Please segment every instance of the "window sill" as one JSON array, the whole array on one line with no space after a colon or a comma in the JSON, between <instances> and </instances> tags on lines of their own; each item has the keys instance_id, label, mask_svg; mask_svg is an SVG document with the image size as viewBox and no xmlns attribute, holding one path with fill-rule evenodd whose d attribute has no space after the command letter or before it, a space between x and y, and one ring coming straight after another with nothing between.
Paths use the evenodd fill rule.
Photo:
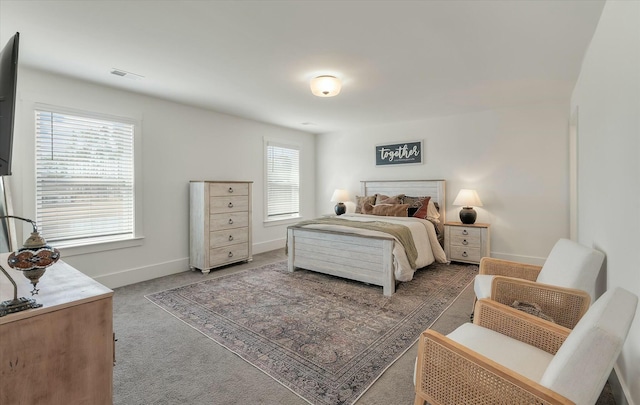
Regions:
<instances>
[{"instance_id":1,"label":"window sill","mask_svg":"<svg viewBox=\"0 0 640 405\"><path fill-rule=\"evenodd\" d=\"M129 239L96 242L79 245L60 245L51 244L60 250L62 258L106 251L141 246L144 240L144 236L140 236Z\"/></svg>"},{"instance_id":2,"label":"window sill","mask_svg":"<svg viewBox=\"0 0 640 405\"><path fill-rule=\"evenodd\" d=\"M302 216L297 216L295 217L290 217L264 220L263 222L264 226L268 227L271 226L278 226L294 224L302 220Z\"/></svg>"}]
</instances>

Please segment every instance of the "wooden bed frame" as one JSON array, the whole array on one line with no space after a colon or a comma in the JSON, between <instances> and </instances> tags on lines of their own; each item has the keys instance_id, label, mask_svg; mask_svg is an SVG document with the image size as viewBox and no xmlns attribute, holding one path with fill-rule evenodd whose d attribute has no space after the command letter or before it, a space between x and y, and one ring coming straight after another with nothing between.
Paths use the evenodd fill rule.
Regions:
<instances>
[{"instance_id":1,"label":"wooden bed frame","mask_svg":"<svg viewBox=\"0 0 640 405\"><path fill-rule=\"evenodd\" d=\"M297 268L301 268L363 282L383 287L383 294L389 296L395 292L396 283L392 255L394 241L392 237L357 235L341 232L305 228L293 225L288 228L288 270L293 271ZM445 180L410 180L408 181L361 181L361 195L385 194L390 196L402 193L409 196L431 196L433 202L438 202L440 209L440 222L445 222Z\"/></svg>"}]
</instances>

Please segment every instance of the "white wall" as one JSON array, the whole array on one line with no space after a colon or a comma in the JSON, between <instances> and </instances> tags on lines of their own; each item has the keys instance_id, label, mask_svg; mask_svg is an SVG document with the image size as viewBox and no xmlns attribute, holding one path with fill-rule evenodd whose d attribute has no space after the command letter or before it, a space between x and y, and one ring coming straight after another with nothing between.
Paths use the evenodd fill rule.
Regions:
<instances>
[{"instance_id":1,"label":"white wall","mask_svg":"<svg viewBox=\"0 0 640 405\"><path fill-rule=\"evenodd\" d=\"M447 220L457 221L460 208L451 205L461 187L476 189L484 206L478 210L478 221L491 223L491 248L493 257L536 263L541 263L559 238L568 236L568 99L566 103L550 103L446 117L317 136L317 168L318 178L316 207L319 213L331 212L333 204L329 201L334 188L346 188L354 195L359 193L361 180L444 179L447 183ZM375 167L375 145L423 139L424 164Z\"/></svg>"},{"instance_id":2,"label":"white wall","mask_svg":"<svg viewBox=\"0 0 640 405\"><path fill-rule=\"evenodd\" d=\"M315 171L315 136L301 132L238 118L163 100L87 83L28 69L20 69L19 76L17 117L14 140L13 175L9 178L13 191L15 214L35 219L34 148L33 103L38 102L138 119L142 121L143 183L143 202L144 236L143 246L74 256L62 254L64 260L88 275L111 287L117 286L187 270L188 266L189 225L188 184L190 180L253 180L253 234L254 254L285 246L286 225L263 226L263 136L301 145L301 212L303 216L312 216L315 211L314 187Z\"/></svg>"},{"instance_id":3,"label":"white wall","mask_svg":"<svg viewBox=\"0 0 640 405\"><path fill-rule=\"evenodd\" d=\"M606 253L606 277L601 280L600 290L620 286L640 295L640 175L640 1L608 1L605 5L600 21L584 60L571 102L571 111L578 107L578 239L580 243L598 248ZM615 369L630 402L640 404L640 311L636 317L625 346Z\"/></svg>"}]
</instances>

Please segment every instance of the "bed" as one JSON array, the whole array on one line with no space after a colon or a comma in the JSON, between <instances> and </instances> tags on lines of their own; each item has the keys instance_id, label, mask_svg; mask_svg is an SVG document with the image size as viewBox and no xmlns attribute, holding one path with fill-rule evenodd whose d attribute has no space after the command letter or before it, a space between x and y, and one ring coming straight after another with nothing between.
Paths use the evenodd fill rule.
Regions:
<instances>
[{"instance_id":1,"label":"bed","mask_svg":"<svg viewBox=\"0 0 640 405\"><path fill-rule=\"evenodd\" d=\"M436 261L443 262L447 260L441 245L438 241L436 227L441 227L445 220L445 180L413 180L409 181L362 181L360 196L372 196L377 195L394 196L401 194L408 196L428 196L435 205L439 207L439 223L417 218L404 218L367 215L372 213L346 214L334 219L320 219L312 221L303 221L287 228L288 271L293 271L297 268L305 269L363 282L383 287L383 294L388 296L394 294L397 282L411 280L416 269L424 267ZM405 249L396 236L369 229L351 228L351 221L360 222L380 221L407 226L413 238L417 257L412 268L407 268L408 259L402 255L408 254L411 248ZM338 225L338 221L350 221L343 226ZM419 235L423 229L427 239Z\"/></svg>"}]
</instances>

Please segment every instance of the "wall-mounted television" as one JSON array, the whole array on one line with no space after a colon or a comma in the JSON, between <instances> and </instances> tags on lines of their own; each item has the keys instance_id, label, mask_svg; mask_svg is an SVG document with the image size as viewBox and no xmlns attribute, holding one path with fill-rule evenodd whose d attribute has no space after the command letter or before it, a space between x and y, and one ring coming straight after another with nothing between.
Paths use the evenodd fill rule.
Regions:
<instances>
[{"instance_id":1,"label":"wall-mounted television","mask_svg":"<svg viewBox=\"0 0 640 405\"><path fill-rule=\"evenodd\" d=\"M13 137L13 132L15 115L16 93L18 62L19 33L16 33L8 42L2 50L0 54L0 176L11 175Z\"/></svg>"}]
</instances>

